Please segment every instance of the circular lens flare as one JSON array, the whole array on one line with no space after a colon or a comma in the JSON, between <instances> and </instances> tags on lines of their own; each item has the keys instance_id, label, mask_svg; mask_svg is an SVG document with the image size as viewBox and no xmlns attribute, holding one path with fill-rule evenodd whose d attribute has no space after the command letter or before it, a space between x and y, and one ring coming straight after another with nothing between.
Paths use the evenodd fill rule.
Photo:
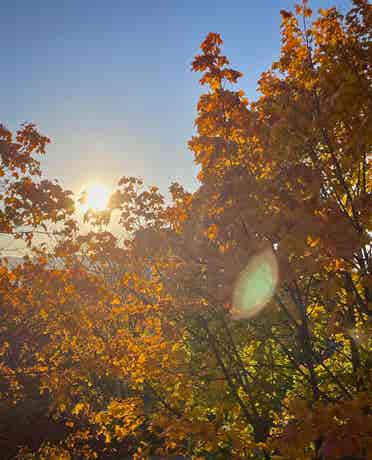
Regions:
<instances>
[{"instance_id":1,"label":"circular lens flare","mask_svg":"<svg viewBox=\"0 0 372 460\"><path fill-rule=\"evenodd\" d=\"M278 280L278 266L275 255L271 249L268 249L263 252L253 257L244 271L240 274L234 289L233 299L234 311L233 315L235 319L247 318L251 318L260 312L267 304L273 296Z\"/></svg>"}]
</instances>

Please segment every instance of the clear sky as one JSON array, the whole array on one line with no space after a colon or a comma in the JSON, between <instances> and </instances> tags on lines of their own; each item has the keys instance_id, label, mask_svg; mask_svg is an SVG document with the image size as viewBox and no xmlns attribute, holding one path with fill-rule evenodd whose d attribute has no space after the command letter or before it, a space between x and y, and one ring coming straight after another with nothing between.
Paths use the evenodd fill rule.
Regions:
<instances>
[{"instance_id":1,"label":"clear sky","mask_svg":"<svg viewBox=\"0 0 372 460\"><path fill-rule=\"evenodd\" d=\"M171 181L177 180L190 189L196 186L196 170L191 152L187 151L187 141L192 134L197 100L200 93L197 75L190 72L190 64L206 34L211 31L221 33L225 42L224 50L234 67L244 72L243 87L249 97L254 98L257 78L280 53L280 8L291 9L294 0L181 0L88 0L2 0L0 16L1 69L0 100L0 120L13 130L23 121L34 121L53 141L44 164L48 177L59 179L63 186L78 192L85 183L93 181L105 182L111 188L123 174L140 176L149 184L156 184L164 191ZM312 0L309 5L315 10L335 4L344 12L348 8L349 0Z\"/></svg>"}]
</instances>

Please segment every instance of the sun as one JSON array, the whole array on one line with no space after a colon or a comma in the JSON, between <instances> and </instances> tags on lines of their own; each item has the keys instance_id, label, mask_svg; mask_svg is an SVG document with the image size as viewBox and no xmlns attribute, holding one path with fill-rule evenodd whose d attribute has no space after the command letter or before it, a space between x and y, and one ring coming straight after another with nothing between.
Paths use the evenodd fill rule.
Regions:
<instances>
[{"instance_id":1,"label":"sun","mask_svg":"<svg viewBox=\"0 0 372 460\"><path fill-rule=\"evenodd\" d=\"M83 198L81 207L84 212L89 209L93 209L95 211L102 211L107 208L109 200L110 194L109 189L103 184L99 183L91 183L84 187L83 188L81 194Z\"/></svg>"}]
</instances>

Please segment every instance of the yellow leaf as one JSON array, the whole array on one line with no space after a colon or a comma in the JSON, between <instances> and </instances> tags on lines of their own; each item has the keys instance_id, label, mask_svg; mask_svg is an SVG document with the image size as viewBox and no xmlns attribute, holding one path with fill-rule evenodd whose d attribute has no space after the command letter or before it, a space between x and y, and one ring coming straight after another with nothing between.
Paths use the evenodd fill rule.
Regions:
<instances>
[{"instance_id":1,"label":"yellow leaf","mask_svg":"<svg viewBox=\"0 0 372 460\"><path fill-rule=\"evenodd\" d=\"M314 237L308 236L307 239L307 244L311 247L315 247L319 244L320 240L320 238L318 237Z\"/></svg>"}]
</instances>

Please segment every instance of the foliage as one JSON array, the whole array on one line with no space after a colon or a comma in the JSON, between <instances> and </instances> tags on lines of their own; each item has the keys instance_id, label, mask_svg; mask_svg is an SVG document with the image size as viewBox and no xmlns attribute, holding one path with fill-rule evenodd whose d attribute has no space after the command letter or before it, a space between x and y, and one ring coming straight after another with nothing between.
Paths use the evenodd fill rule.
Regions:
<instances>
[{"instance_id":1,"label":"foliage","mask_svg":"<svg viewBox=\"0 0 372 460\"><path fill-rule=\"evenodd\" d=\"M47 232L51 222L60 223L53 235L58 243L49 247L35 247L33 255L16 267L1 266L0 389L0 446L4 458L34 459L57 459L170 458L176 454L195 459L335 460L370 459L372 433L370 388L371 234L371 10L365 0L356 0L345 17L334 8L320 11L315 21L305 0L294 13L282 11L282 48L280 58L259 79L259 99L250 103L235 85L243 75L232 68L222 52L222 38L216 33L208 34L192 64L207 89L198 102L196 122L197 132L188 144L199 167L200 187L192 194L175 183L170 186L171 200L166 200L156 187L146 188L140 178L122 177L106 211L86 214L93 231L81 235L77 221L73 221L71 196L56 184L35 179L41 172L33 153L43 153L48 140L31 125L24 125L13 142L10 131L0 128L1 165L4 180L1 230L31 243L39 225ZM252 296L260 297L258 277L278 272L274 292L252 308ZM113 214L118 214L125 238L122 245L106 227ZM252 275L255 282L241 302L238 294ZM262 260L276 267L270 272L259 269Z\"/></svg>"}]
</instances>

